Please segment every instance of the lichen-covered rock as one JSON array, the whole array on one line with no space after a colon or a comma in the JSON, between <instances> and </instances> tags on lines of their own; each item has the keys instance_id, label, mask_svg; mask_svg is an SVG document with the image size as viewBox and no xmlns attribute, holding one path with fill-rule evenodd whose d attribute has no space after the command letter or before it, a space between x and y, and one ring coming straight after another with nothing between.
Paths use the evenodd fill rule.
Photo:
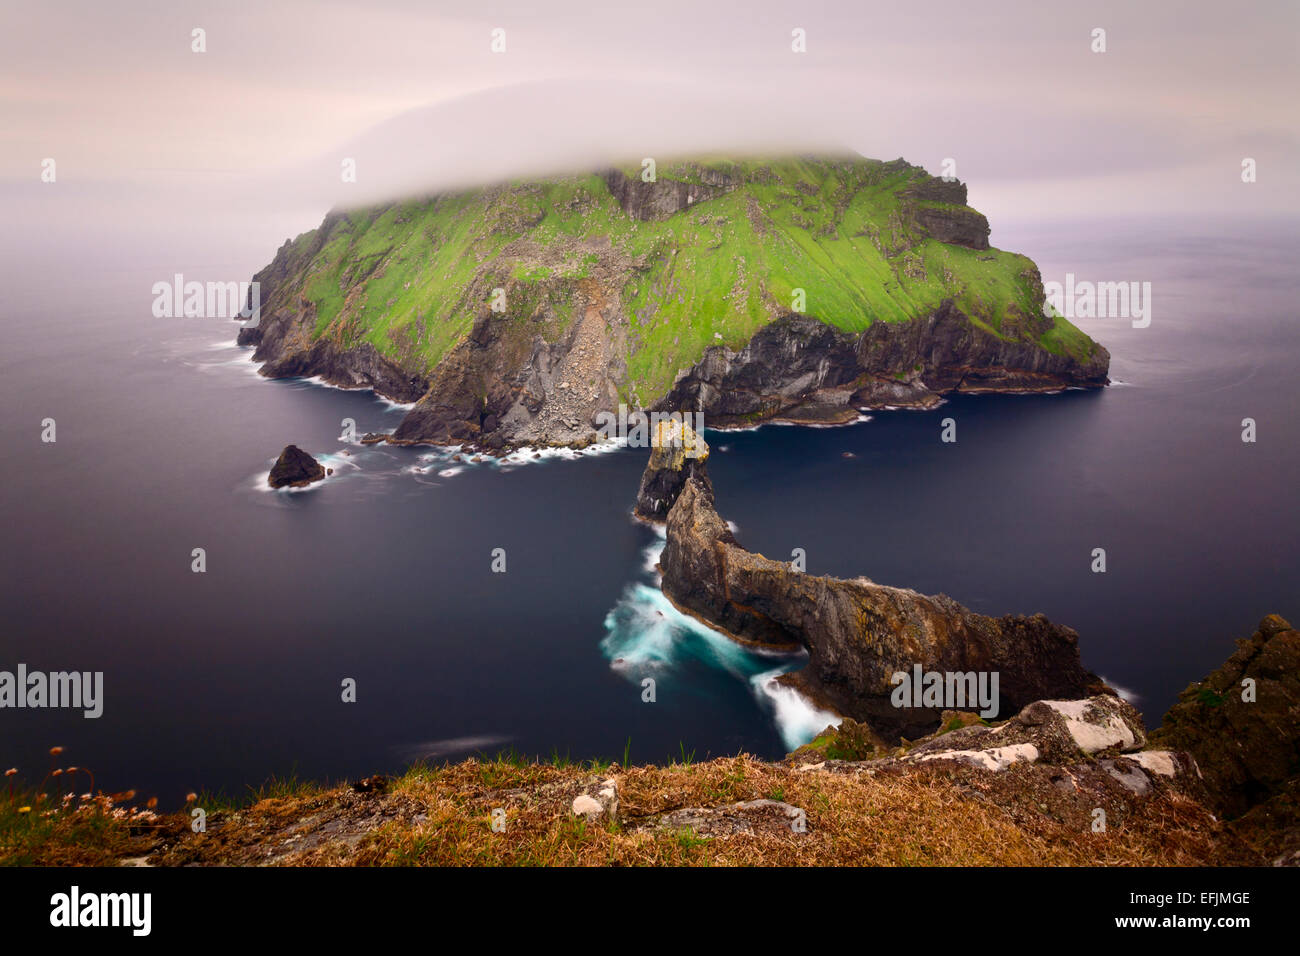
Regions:
<instances>
[{"instance_id":1,"label":"lichen-covered rock","mask_svg":"<svg viewBox=\"0 0 1300 956\"><path fill-rule=\"evenodd\" d=\"M611 777L590 780L573 800L571 805L573 814L585 818L588 823L604 822L617 822L619 818L619 804L617 779Z\"/></svg>"},{"instance_id":2,"label":"lichen-covered rock","mask_svg":"<svg viewBox=\"0 0 1300 956\"><path fill-rule=\"evenodd\" d=\"M1300 775L1300 634L1278 614L1263 618L1253 636L1237 641L1237 649L1216 671L1185 689L1152 736L1152 743L1193 754L1222 813L1233 817L1279 793L1289 781Z\"/></svg>"},{"instance_id":3,"label":"lichen-covered rock","mask_svg":"<svg viewBox=\"0 0 1300 956\"><path fill-rule=\"evenodd\" d=\"M1121 753L1137 750L1146 742L1140 713L1118 696L1103 694L1084 699L1035 701L1001 724L973 723L947 731L948 723L936 734L915 744L909 750L907 759L928 760L952 753L989 755L968 760L995 769L1002 769L1019 760L1065 763L1102 752Z\"/></svg>"},{"instance_id":4,"label":"lichen-covered rock","mask_svg":"<svg viewBox=\"0 0 1300 956\"><path fill-rule=\"evenodd\" d=\"M710 487L706 467L709 451L706 441L682 420L670 419L656 424L651 433L652 448L649 463L643 474L638 492L635 513L644 519L660 521L665 519L688 479L695 477Z\"/></svg>"},{"instance_id":5,"label":"lichen-covered rock","mask_svg":"<svg viewBox=\"0 0 1300 956\"><path fill-rule=\"evenodd\" d=\"M720 838L761 833L799 834L810 832L806 811L781 801L766 799L757 799L718 807L693 807L676 810L641 824L638 829L689 830L701 837Z\"/></svg>"}]
</instances>

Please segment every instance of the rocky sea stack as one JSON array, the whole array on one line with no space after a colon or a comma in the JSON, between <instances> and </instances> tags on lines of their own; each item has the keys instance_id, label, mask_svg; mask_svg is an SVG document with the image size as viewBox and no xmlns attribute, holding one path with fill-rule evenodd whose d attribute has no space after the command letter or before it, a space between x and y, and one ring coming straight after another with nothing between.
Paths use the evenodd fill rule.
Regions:
<instances>
[{"instance_id":1,"label":"rocky sea stack","mask_svg":"<svg viewBox=\"0 0 1300 956\"><path fill-rule=\"evenodd\" d=\"M693 477L700 479L704 487L711 488L707 473L708 445L688 424L671 419L654 427L651 438L652 448L649 463L643 474L638 492L635 514L643 519L660 522L665 520L688 480Z\"/></svg>"},{"instance_id":2,"label":"rocky sea stack","mask_svg":"<svg viewBox=\"0 0 1300 956\"><path fill-rule=\"evenodd\" d=\"M327 473L326 469L310 455L295 445L291 444L285 447L268 475L268 483L272 488L293 487L303 487L325 478Z\"/></svg>"},{"instance_id":3,"label":"rocky sea stack","mask_svg":"<svg viewBox=\"0 0 1300 956\"><path fill-rule=\"evenodd\" d=\"M286 242L256 278L263 300L260 326L239 332L269 377L318 376L338 386L371 388L396 401L416 403L388 440L401 443L471 444L489 450L525 445L584 446L596 439L595 417L618 408L703 412L717 428L778 419L812 422L851 422L860 408L931 404L951 392L1052 390L1106 385L1109 356L1105 349L1046 307L1042 278L1031 259L988 246L989 222L967 204L966 187L903 162L828 156L662 162L649 182L639 165L422 198L375 208L331 212L319 228Z\"/></svg>"}]
</instances>

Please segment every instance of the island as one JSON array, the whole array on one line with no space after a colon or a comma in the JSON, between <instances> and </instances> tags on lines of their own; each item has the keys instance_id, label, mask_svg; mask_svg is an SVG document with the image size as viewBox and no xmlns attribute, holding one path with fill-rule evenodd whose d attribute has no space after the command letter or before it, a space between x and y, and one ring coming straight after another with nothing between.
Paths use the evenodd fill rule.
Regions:
<instances>
[{"instance_id":1,"label":"island","mask_svg":"<svg viewBox=\"0 0 1300 956\"><path fill-rule=\"evenodd\" d=\"M692 159L622 167L578 175L519 181L330 213L319 227L285 243L256 278L263 302L260 323L238 334L268 377L316 376L336 386L369 389L411 408L386 442L466 446L493 453L525 446L583 447L597 440L598 416L627 408L704 413L710 427L749 426L769 420L838 424L856 420L861 410L889 406L927 407L954 393L1054 391L1107 385L1109 353L1048 306L1040 273L1030 258L989 246L989 222L967 204L967 187L904 162L825 156L758 159Z\"/></svg>"}]
</instances>

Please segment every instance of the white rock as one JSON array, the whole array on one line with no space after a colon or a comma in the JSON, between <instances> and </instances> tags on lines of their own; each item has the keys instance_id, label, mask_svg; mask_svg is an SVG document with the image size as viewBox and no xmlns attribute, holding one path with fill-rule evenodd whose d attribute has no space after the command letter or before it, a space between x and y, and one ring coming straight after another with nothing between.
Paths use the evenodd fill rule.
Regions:
<instances>
[{"instance_id":1,"label":"white rock","mask_svg":"<svg viewBox=\"0 0 1300 956\"><path fill-rule=\"evenodd\" d=\"M1132 792L1142 797L1150 792L1151 785L1150 777L1141 769L1133 767L1117 765L1114 761L1102 761L1101 765L1111 776Z\"/></svg>"},{"instance_id":2,"label":"white rock","mask_svg":"<svg viewBox=\"0 0 1300 956\"><path fill-rule=\"evenodd\" d=\"M574 815L584 816L590 819L598 816L604 811L601 803L589 795L581 794L574 799L572 807Z\"/></svg>"},{"instance_id":3,"label":"white rock","mask_svg":"<svg viewBox=\"0 0 1300 956\"><path fill-rule=\"evenodd\" d=\"M1168 751L1144 751L1128 755L1128 759L1132 760L1149 772L1168 777L1175 777L1177 770L1177 763L1173 755Z\"/></svg>"},{"instance_id":4,"label":"white rock","mask_svg":"<svg viewBox=\"0 0 1300 956\"><path fill-rule=\"evenodd\" d=\"M922 754L917 758L921 761L943 759L956 760L976 767L993 771L1001 771L1018 762L1035 762L1040 756L1038 749L1032 744L1025 743L983 750L953 750Z\"/></svg>"},{"instance_id":5,"label":"white rock","mask_svg":"<svg viewBox=\"0 0 1300 956\"><path fill-rule=\"evenodd\" d=\"M1134 749L1138 744L1137 739L1126 722L1114 715L1108 715L1103 722L1098 723L1084 719L1090 701L1084 700L1068 701L1044 701L1044 703L1063 717L1068 731L1081 751L1091 754L1116 746L1123 750Z\"/></svg>"}]
</instances>

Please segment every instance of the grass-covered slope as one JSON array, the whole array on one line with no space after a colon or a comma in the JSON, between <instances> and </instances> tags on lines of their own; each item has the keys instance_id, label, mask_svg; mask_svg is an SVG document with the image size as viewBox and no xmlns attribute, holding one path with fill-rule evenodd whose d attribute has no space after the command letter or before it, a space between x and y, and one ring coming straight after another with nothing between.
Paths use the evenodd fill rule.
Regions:
<instances>
[{"instance_id":1,"label":"grass-covered slope","mask_svg":"<svg viewBox=\"0 0 1300 956\"><path fill-rule=\"evenodd\" d=\"M589 175L518 182L329 215L321 227L288 243L261 274L269 374L332 373L293 356L360 353L425 384L482 317L493 318L506 336L560 342L589 308L602 314L619 353L608 372L612 391L632 405L651 406L713 345L741 350L756 332L780 316L799 312L848 333L927 316L948 300L978 328L1007 341L1031 342L1050 353L1087 362L1099 347L1064 319L1043 319L1041 282L1032 260L987 247L987 222L965 203L965 186L945 183L901 161L789 158L779 160L697 161L660 164L654 184L643 183L640 165ZM354 382L397 392L369 370ZM494 318L491 307L495 289L505 289L505 311ZM652 208L640 202L648 196L665 201Z\"/></svg>"}]
</instances>

